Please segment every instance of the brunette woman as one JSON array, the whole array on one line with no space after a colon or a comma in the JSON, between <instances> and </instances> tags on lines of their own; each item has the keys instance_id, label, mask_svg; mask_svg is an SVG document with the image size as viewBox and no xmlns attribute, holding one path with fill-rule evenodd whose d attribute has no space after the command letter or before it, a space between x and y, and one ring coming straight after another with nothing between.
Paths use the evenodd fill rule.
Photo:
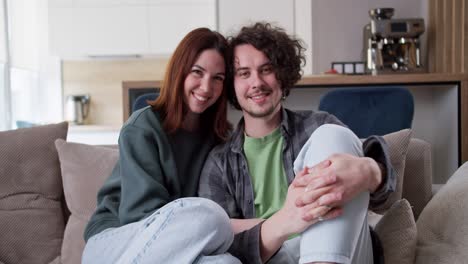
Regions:
<instances>
[{"instance_id":1,"label":"brunette woman","mask_svg":"<svg viewBox=\"0 0 468 264\"><path fill-rule=\"evenodd\" d=\"M169 63L159 97L147 107L133 113L120 132L119 143L120 157L112 173L98 193L97 208L86 227L84 236L87 241L82 260L83 263L233 263L241 263L229 254L225 254L233 239L233 235L228 217L224 210L212 201L196 197L201 170L207 155L213 146L226 140L231 126L227 120L227 100L224 85L228 72L225 62L230 61L226 39L218 33L205 28L192 30L178 45Z\"/></svg>"}]
</instances>

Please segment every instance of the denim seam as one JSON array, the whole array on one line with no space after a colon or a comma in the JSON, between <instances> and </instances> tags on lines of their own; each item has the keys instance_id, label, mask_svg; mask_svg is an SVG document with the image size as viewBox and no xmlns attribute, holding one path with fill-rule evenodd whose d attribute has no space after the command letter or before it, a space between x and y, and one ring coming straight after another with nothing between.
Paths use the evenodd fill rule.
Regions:
<instances>
[{"instance_id":1,"label":"denim seam","mask_svg":"<svg viewBox=\"0 0 468 264\"><path fill-rule=\"evenodd\" d=\"M159 235L166 227L167 226L169 221L173 215L174 213L175 208L172 208L167 214L167 216L163 223L162 223L160 228L152 235L150 240L146 242L145 246L143 248L131 262L132 264L136 264L140 262L139 261L143 256L154 241ZM144 226L147 227L154 221L154 220L147 225Z\"/></svg>"}]
</instances>

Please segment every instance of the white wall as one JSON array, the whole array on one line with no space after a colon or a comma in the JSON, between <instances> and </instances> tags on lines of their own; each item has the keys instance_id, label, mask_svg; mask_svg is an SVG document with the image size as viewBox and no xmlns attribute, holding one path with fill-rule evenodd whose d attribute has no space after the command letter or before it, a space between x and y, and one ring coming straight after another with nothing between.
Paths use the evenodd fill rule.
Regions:
<instances>
[{"instance_id":1,"label":"white wall","mask_svg":"<svg viewBox=\"0 0 468 264\"><path fill-rule=\"evenodd\" d=\"M242 26L250 24L254 22L263 21L267 21L283 28L289 33L294 33L294 1L272 0L240 0L232 1L218 0L218 28L221 33L229 35L232 35L238 32Z\"/></svg>"}]
</instances>

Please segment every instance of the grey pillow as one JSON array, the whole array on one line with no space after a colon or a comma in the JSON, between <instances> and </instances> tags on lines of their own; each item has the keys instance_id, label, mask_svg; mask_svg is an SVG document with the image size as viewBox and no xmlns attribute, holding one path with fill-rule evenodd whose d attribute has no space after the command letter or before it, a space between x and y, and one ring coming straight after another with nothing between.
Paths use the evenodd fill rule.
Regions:
<instances>
[{"instance_id":1,"label":"grey pillow","mask_svg":"<svg viewBox=\"0 0 468 264\"><path fill-rule=\"evenodd\" d=\"M375 230L382 243L384 251L385 264L412 264L414 263L417 235L416 225L410 204L406 199L401 199L393 204L392 207L388 210L377 224Z\"/></svg>"},{"instance_id":2,"label":"grey pillow","mask_svg":"<svg viewBox=\"0 0 468 264\"><path fill-rule=\"evenodd\" d=\"M59 156L63 180L63 186L66 202L71 214L66 225L63 243L61 253L61 262L65 264L70 263L81 263L81 258L85 243L83 237L84 229L96 207L96 199L98 191L110 174L118 159L119 154L118 149L108 148L75 143L68 143L63 140L57 140L55 143Z\"/></svg>"},{"instance_id":3,"label":"grey pillow","mask_svg":"<svg viewBox=\"0 0 468 264\"><path fill-rule=\"evenodd\" d=\"M64 219L61 201L62 197L62 186L58 156L53 142L59 138L66 139L68 124L64 123L0 132L0 224L1 228L0 235L0 262L11 263L32 263L37 264L48 263L56 258L60 253L64 228Z\"/></svg>"},{"instance_id":4,"label":"grey pillow","mask_svg":"<svg viewBox=\"0 0 468 264\"><path fill-rule=\"evenodd\" d=\"M412 130L408 129L405 129L385 135L383 137L388 144L391 163L395 171L397 179L396 188L395 192L391 193L390 195L384 204L379 206L378 213L382 213L393 205L397 201L402 198L405 167L407 151L408 147L412 134Z\"/></svg>"},{"instance_id":5,"label":"grey pillow","mask_svg":"<svg viewBox=\"0 0 468 264\"><path fill-rule=\"evenodd\" d=\"M416 256L416 264L436 263L440 264L467 263L468 259L468 162L461 166L449 180L436 194L425 207L419 217L417 222L418 234Z\"/></svg>"}]
</instances>

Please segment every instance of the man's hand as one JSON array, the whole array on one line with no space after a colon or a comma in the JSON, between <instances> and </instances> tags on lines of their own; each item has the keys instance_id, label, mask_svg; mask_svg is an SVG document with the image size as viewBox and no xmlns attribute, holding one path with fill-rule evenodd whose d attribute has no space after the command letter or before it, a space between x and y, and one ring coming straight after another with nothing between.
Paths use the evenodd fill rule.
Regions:
<instances>
[{"instance_id":1,"label":"man's hand","mask_svg":"<svg viewBox=\"0 0 468 264\"><path fill-rule=\"evenodd\" d=\"M329 192L318 199L319 205L340 206L353 198L358 194L366 190L372 192L376 190L382 180L382 174L379 165L373 159L365 157L357 157L347 154L334 154L324 161L308 169L308 173L304 175L297 175L292 184L296 187L303 187L308 190L312 190L327 187ZM301 206L308 204L315 199L315 194L306 191L307 195L303 195L296 200L296 205Z\"/></svg>"},{"instance_id":2,"label":"man's hand","mask_svg":"<svg viewBox=\"0 0 468 264\"><path fill-rule=\"evenodd\" d=\"M288 192L284 206L278 211L278 215L282 218L285 232L288 236L292 234L301 233L311 225L317 222L319 218L324 219L330 219L338 216L341 211L338 207L331 210L332 208L325 204L319 204L319 198L328 193L331 192L331 186L327 186L311 189L306 192L306 187L297 187L293 185L289 185ZM304 200L308 199L306 203L300 206L295 202L299 199ZM305 170L299 174L305 174L307 170Z\"/></svg>"},{"instance_id":3,"label":"man's hand","mask_svg":"<svg viewBox=\"0 0 468 264\"><path fill-rule=\"evenodd\" d=\"M301 233L309 227L321 220L327 220L337 217L342 214L342 209L338 207L332 208L328 206L321 206L318 201L320 197L331 191L329 186L311 189L305 192L306 187L297 187L291 184L288 188L286 200L282 208L263 223L261 229L261 237L260 249L262 260L265 262L277 251L290 235ZM296 206L296 200L301 199L306 196L311 201L303 206ZM295 177L303 177L309 172L305 169Z\"/></svg>"},{"instance_id":4,"label":"man's hand","mask_svg":"<svg viewBox=\"0 0 468 264\"><path fill-rule=\"evenodd\" d=\"M320 217L323 220L337 217L341 212L341 208L332 208L326 204L320 204L320 198L332 192L333 185L313 187L315 186L304 187L291 184L288 188L288 193L284 205L273 217L280 223L279 228L282 236L287 237L293 234L301 233L311 225L317 222ZM304 177L308 174L308 169L304 169L295 177L298 178ZM307 202L298 206L296 202L298 200L303 200Z\"/></svg>"}]
</instances>

